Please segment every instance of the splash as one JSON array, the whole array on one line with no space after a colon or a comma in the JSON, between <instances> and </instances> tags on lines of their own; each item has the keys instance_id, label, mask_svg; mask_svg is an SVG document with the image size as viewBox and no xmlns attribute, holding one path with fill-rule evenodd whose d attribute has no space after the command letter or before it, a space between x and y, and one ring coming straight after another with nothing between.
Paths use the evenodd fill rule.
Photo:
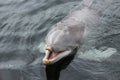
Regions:
<instances>
[{"instance_id":1,"label":"splash","mask_svg":"<svg viewBox=\"0 0 120 80\"><path fill-rule=\"evenodd\" d=\"M83 59L90 60L99 61L100 62L110 57L118 51L114 48L108 48L104 50L99 50L95 48L91 48L93 49L83 52L85 53L81 52L80 53L78 57Z\"/></svg>"}]
</instances>

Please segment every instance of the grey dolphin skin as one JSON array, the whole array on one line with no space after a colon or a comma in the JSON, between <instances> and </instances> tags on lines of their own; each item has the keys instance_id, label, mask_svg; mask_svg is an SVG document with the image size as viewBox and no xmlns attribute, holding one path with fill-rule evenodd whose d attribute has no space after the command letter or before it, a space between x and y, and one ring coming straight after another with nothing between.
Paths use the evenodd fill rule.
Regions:
<instances>
[{"instance_id":1,"label":"grey dolphin skin","mask_svg":"<svg viewBox=\"0 0 120 80\"><path fill-rule=\"evenodd\" d=\"M106 20L110 20L108 19L110 15L111 14L116 15L110 11L113 8L109 7L118 0L83 0L80 4L75 10L70 12L68 16L66 17L61 21L56 24L48 33L45 39L46 46L45 51L45 57L43 59L43 63L47 65L49 64L53 64L62 59L74 53L71 52L76 48L77 48L81 47L83 42L92 35L93 38L95 36L91 34L93 33L92 32L98 31L98 33L101 34L102 33L99 33L99 27L103 27L102 23L103 25L108 24ZM110 14L106 12L111 12ZM96 34L94 35L98 35L98 34Z\"/></svg>"},{"instance_id":2,"label":"grey dolphin skin","mask_svg":"<svg viewBox=\"0 0 120 80\"><path fill-rule=\"evenodd\" d=\"M48 34L46 38L46 51L45 56L43 60L43 63L46 64L52 64L69 55L73 53L71 52L76 48L80 46L84 32L84 27L82 23L80 26L79 22L71 25L66 25L66 23L73 23L75 21L74 18L70 18L63 21L64 22L59 22Z\"/></svg>"}]
</instances>

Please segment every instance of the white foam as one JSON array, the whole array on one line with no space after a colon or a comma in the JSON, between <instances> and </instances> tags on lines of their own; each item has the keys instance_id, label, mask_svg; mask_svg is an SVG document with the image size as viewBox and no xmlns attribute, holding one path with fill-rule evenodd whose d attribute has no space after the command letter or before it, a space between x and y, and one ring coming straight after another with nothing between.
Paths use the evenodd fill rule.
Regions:
<instances>
[{"instance_id":1,"label":"white foam","mask_svg":"<svg viewBox=\"0 0 120 80\"><path fill-rule=\"evenodd\" d=\"M40 52L40 53L44 53L45 49L45 43L43 42L41 42L38 47Z\"/></svg>"},{"instance_id":2,"label":"white foam","mask_svg":"<svg viewBox=\"0 0 120 80\"><path fill-rule=\"evenodd\" d=\"M26 62L21 60L9 60L11 61L1 62L0 63L0 69L16 69L21 68L26 65Z\"/></svg>"},{"instance_id":3,"label":"white foam","mask_svg":"<svg viewBox=\"0 0 120 80\"><path fill-rule=\"evenodd\" d=\"M108 58L117 52L118 51L114 48L107 48L107 49L103 51L93 48L93 49L86 51L84 52L86 53L83 53L81 52L78 57L84 59L97 61L101 61L100 62Z\"/></svg>"}]
</instances>

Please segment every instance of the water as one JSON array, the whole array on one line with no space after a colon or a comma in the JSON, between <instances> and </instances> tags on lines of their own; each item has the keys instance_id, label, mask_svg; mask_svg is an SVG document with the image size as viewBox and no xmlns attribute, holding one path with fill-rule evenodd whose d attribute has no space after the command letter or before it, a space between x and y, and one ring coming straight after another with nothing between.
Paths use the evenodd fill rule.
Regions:
<instances>
[{"instance_id":1,"label":"water","mask_svg":"<svg viewBox=\"0 0 120 80\"><path fill-rule=\"evenodd\" d=\"M43 58L43 54L41 50L39 51L40 44L43 42L46 35L49 30L54 24L58 22L66 16L69 12L71 10L81 2L81 0L29 0L0 0L0 80L46 80L45 67L42 63L41 60ZM103 34L104 35L97 34L95 35L100 35L89 42L91 43L95 40L99 42L93 45L87 45L89 47L83 46L82 51L80 50L73 61L72 62L66 69L61 71L60 78L60 80L118 80L120 79L119 74L120 76L120 59L119 61L120 56L119 51L120 53L120 40L119 42L120 36L120 26L119 28L120 20L120 16L119 14L120 10L119 5L120 7L120 1L118 0L114 0L118 3L113 4L114 6L109 5L111 6L108 7L112 10L104 11L104 13L108 14L113 16L104 15L106 16L103 16L108 18L103 20L110 22L106 25L109 26L106 30L102 32ZM116 15L111 15L114 14ZM99 28L102 29L104 28Z\"/></svg>"}]
</instances>

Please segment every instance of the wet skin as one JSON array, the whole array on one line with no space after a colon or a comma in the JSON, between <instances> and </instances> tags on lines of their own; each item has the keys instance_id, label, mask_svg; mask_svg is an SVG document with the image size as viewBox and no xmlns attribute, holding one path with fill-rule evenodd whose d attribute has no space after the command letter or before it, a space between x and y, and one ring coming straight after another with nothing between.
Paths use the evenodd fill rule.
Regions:
<instances>
[{"instance_id":1,"label":"wet skin","mask_svg":"<svg viewBox=\"0 0 120 80\"><path fill-rule=\"evenodd\" d=\"M46 65L53 64L65 57L70 55L73 54L72 52L74 49L79 47L81 43L83 32L84 34L84 29L83 25L82 27L80 27L76 25L71 25L73 26L67 26L64 28L63 26L62 29L58 27L53 28L48 34L46 38L46 42L45 55L43 59L43 63Z\"/></svg>"}]
</instances>

